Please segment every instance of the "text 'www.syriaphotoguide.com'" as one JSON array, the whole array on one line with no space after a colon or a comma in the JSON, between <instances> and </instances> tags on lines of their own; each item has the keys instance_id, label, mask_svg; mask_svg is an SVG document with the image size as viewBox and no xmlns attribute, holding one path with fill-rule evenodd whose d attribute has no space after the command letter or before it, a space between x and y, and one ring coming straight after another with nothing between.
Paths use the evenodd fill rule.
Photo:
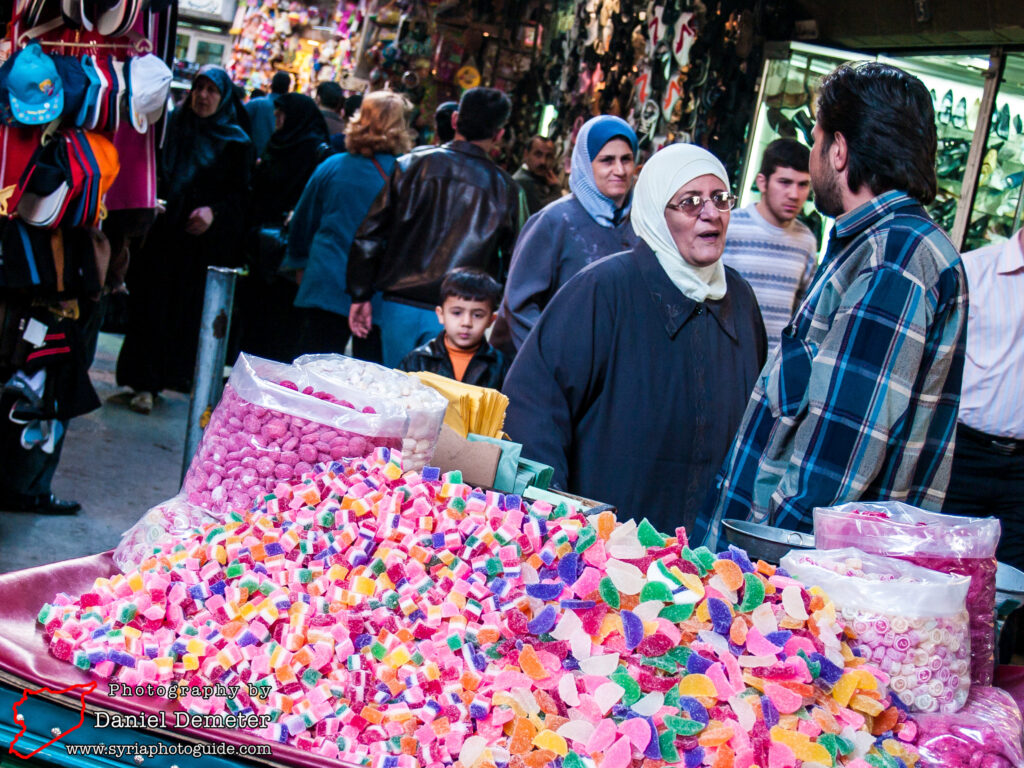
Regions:
<instances>
[{"instance_id":1,"label":"text 'www.syriaphotoguide.com'","mask_svg":"<svg viewBox=\"0 0 1024 768\"><path fill-rule=\"evenodd\" d=\"M211 756L268 756L272 754L271 746L267 744L247 745L238 745L219 743L173 744L141 744L137 742L125 744L84 744L80 745L70 744L65 745L69 756L113 757L114 758L140 756L150 758L160 756L187 756L194 757Z\"/></svg>"}]
</instances>

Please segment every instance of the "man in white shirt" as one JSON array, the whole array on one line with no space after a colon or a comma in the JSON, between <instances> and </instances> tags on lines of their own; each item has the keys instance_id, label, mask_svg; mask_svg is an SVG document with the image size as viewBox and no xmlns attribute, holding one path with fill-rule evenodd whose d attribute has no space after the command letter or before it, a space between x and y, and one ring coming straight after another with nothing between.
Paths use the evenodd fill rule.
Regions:
<instances>
[{"instance_id":1,"label":"man in white shirt","mask_svg":"<svg viewBox=\"0 0 1024 768\"><path fill-rule=\"evenodd\" d=\"M802 211L810 191L810 177L808 169L809 150L794 139L779 139L769 144L764 153L756 182L762 198L757 202L732 213L722 260L741 274L751 285L757 298L765 325L770 349L778 344L782 333L812 279L816 264L817 241L811 231L795 217Z\"/></svg>"},{"instance_id":2,"label":"man in white shirt","mask_svg":"<svg viewBox=\"0 0 1024 768\"><path fill-rule=\"evenodd\" d=\"M969 290L969 307L966 351L952 471L943 511L974 516L998 516L1003 524L997 559L1024 570L1024 341L1024 228L1005 241L962 254Z\"/></svg>"}]
</instances>

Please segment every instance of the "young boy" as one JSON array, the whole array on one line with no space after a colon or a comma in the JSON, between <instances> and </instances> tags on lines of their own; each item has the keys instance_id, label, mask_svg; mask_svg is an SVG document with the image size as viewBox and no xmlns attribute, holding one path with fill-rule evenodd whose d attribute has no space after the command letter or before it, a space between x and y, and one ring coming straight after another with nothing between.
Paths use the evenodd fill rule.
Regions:
<instances>
[{"instance_id":1,"label":"young boy","mask_svg":"<svg viewBox=\"0 0 1024 768\"><path fill-rule=\"evenodd\" d=\"M475 268L457 268L448 273L440 287L441 305L436 308L436 315L444 329L437 337L411 351L398 366L399 370L410 372L427 371L470 384L487 388L500 389L510 364L506 357L485 340L485 331L492 325L501 296L501 287L489 274Z\"/></svg>"}]
</instances>

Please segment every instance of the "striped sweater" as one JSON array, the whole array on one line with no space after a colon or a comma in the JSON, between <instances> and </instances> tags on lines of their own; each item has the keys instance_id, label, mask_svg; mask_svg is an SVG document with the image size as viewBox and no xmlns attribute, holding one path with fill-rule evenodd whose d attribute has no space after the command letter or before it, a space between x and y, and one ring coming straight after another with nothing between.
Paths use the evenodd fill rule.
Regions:
<instances>
[{"instance_id":1,"label":"striped sweater","mask_svg":"<svg viewBox=\"0 0 1024 768\"><path fill-rule=\"evenodd\" d=\"M816 240L812 233L802 222L794 220L785 228L777 227L765 220L757 210L755 203L732 213L722 261L737 270L751 285L757 298L765 325L770 350L779 343L782 331L789 323L797 304L811 282L816 264Z\"/></svg>"}]
</instances>

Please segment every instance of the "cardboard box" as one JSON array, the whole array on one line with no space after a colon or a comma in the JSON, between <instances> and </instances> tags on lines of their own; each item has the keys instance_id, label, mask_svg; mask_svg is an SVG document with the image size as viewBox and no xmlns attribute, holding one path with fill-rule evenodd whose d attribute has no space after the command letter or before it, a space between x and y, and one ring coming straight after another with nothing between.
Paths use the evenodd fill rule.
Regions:
<instances>
[{"instance_id":1,"label":"cardboard box","mask_svg":"<svg viewBox=\"0 0 1024 768\"><path fill-rule=\"evenodd\" d=\"M438 467L444 472L458 470L462 472L464 482L470 485L486 488L493 487L501 454L501 448L497 445L485 442L471 442L461 437L446 425L443 425L437 445L430 465Z\"/></svg>"}]
</instances>

